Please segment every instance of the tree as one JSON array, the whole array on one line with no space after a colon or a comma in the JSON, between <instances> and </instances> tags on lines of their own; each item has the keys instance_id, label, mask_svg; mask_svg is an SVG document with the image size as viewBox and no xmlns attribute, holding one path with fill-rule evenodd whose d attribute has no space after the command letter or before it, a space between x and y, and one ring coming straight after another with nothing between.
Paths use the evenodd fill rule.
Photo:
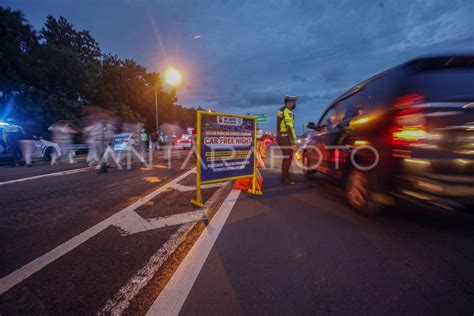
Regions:
<instances>
[{"instance_id":1,"label":"tree","mask_svg":"<svg viewBox=\"0 0 474 316\"><path fill-rule=\"evenodd\" d=\"M92 104L112 110L124 120L144 122L149 130L153 130L155 126L155 90L158 98L160 123L167 122L185 127L192 126L195 118L195 110L186 108L177 104L176 91L165 92L159 73L148 73L146 69L131 59L123 60L114 55L103 55L97 42L86 30L79 31L65 18L48 16L45 24L38 34L28 25L21 12L0 7L0 72L0 90L3 97L0 101L0 110L7 104L13 104L13 114L19 118L36 120L44 129L53 122L62 119L75 120L79 122L83 113L83 105Z\"/></svg>"},{"instance_id":2,"label":"tree","mask_svg":"<svg viewBox=\"0 0 474 316\"><path fill-rule=\"evenodd\" d=\"M25 19L22 12L18 11L14 11L8 8L0 7L0 89L2 96L1 104L6 104L9 100L22 84L22 78L25 72L27 72L26 63L29 53L38 44L37 37L35 32Z\"/></svg>"}]
</instances>

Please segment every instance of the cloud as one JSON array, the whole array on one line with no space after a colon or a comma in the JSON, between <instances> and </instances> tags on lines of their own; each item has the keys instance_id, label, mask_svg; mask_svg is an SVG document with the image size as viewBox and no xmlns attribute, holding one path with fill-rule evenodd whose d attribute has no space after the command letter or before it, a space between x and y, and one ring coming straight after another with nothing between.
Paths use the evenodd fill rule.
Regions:
<instances>
[{"instance_id":1,"label":"cloud","mask_svg":"<svg viewBox=\"0 0 474 316\"><path fill-rule=\"evenodd\" d=\"M268 0L264 1L242 0L171 0L149 1L139 0L105 1L85 1L75 6L59 0L45 0L40 2L33 0L2 0L7 5L22 9L34 25L41 26L47 14L64 15L78 27L90 30L100 43L102 48L123 57L132 57L152 70L160 70L170 63L184 70L184 84L178 90L179 101L184 105L210 107L223 112L243 113L266 110L272 121L276 110L281 105L284 94L295 94L300 96L296 113L297 127L309 119L316 120L330 101L343 91L377 73L414 57L449 47L464 48L474 47L473 25L471 16L474 11L474 1L468 0L441 1L408 0L359 1ZM192 39L196 34L201 35L200 39ZM273 129L273 122L268 124L268 128Z\"/></svg>"}]
</instances>

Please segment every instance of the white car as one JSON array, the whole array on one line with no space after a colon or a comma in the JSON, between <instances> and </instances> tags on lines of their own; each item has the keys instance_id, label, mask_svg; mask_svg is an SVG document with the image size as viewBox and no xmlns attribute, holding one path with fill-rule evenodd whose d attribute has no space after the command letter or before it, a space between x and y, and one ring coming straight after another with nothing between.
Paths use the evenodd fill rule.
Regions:
<instances>
[{"instance_id":1,"label":"white car","mask_svg":"<svg viewBox=\"0 0 474 316\"><path fill-rule=\"evenodd\" d=\"M47 161L50 161L52 155L56 155L57 157L61 157L61 149L58 144L53 142L47 141L43 139L33 139L34 145L34 150L31 158L41 158ZM2 138L0 141L0 160L6 160L8 161L12 159L11 153L7 150L6 145ZM0 127L0 136L3 136L3 131Z\"/></svg>"},{"instance_id":2,"label":"white car","mask_svg":"<svg viewBox=\"0 0 474 316\"><path fill-rule=\"evenodd\" d=\"M176 145L174 146L178 149L192 149L192 135L190 134L183 134L180 138L176 140Z\"/></svg>"},{"instance_id":3,"label":"white car","mask_svg":"<svg viewBox=\"0 0 474 316\"><path fill-rule=\"evenodd\" d=\"M33 158L42 158L47 161L51 161L51 157L54 153L55 154L57 158L61 156L61 149L58 144L53 142L47 141L43 139L39 139L34 141L35 143L35 150L33 153Z\"/></svg>"},{"instance_id":4,"label":"white car","mask_svg":"<svg viewBox=\"0 0 474 316\"><path fill-rule=\"evenodd\" d=\"M124 133L117 134L113 136L112 143L112 149L115 151L129 151L135 144L135 140L133 139L133 135L135 135L131 132L122 132Z\"/></svg>"}]
</instances>

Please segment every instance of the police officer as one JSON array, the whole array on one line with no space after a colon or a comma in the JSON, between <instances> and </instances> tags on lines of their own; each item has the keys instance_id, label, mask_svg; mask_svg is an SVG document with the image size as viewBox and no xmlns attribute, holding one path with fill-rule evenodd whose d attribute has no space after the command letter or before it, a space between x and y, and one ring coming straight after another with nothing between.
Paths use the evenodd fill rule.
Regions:
<instances>
[{"instance_id":1,"label":"police officer","mask_svg":"<svg viewBox=\"0 0 474 316\"><path fill-rule=\"evenodd\" d=\"M279 109L277 116L277 139L278 143L281 148L284 157L282 163L282 182L290 184L295 184L294 180L290 178L289 170L293 159L293 155L297 148L297 140L294 125L294 115L293 111L296 106L297 96L290 96L286 95L284 99L284 106Z\"/></svg>"},{"instance_id":2,"label":"police officer","mask_svg":"<svg viewBox=\"0 0 474 316\"><path fill-rule=\"evenodd\" d=\"M10 124L4 129L4 134L5 142L12 154L12 167L18 166L22 156L20 148L20 140L22 140L25 134L23 128L19 125L18 125L16 120L10 117L6 122Z\"/></svg>"}]
</instances>

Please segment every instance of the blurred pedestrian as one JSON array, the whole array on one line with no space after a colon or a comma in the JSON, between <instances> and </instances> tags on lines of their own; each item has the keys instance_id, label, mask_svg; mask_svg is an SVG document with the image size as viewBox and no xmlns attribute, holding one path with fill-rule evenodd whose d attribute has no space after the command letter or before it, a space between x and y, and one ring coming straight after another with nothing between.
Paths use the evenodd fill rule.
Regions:
<instances>
[{"instance_id":1,"label":"blurred pedestrian","mask_svg":"<svg viewBox=\"0 0 474 316\"><path fill-rule=\"evenodd\" d=\"M20 148L20 140L22 140L25 134L23 128L19 125L15 119L10 118L6 121L9 125L4 129L4 137L5 143L7 147L7 150L11 151L12 157L12 167L19 166L22 156Z\"/></svg>"},{"instance_id":2,"label":"blurred pedestrian","mask_svg":"<svg viewBox=\"0 0 474 316\"><path fill-rule=\"evenodd\" d=\"M162 150L166 144L166 140L165 136L163 132L160 132L159 135L158 140L159 150Z\"/></svg>"},{"instance_id":3,"label":"blurred pedestrian","mask_svg":"<svg viewBox=\"0 0 474 316\"><path fill-rule=\"evenodd\" d=\"M100 139L102 131L103 125L97 121L87 126L83 130L83 136L85 137L85 141L88 146L88 154L86 160L89 166L93 166L97 164L100 158L99 154L101 143Z\"/></svg>"},{"instance_id":4,"label":"blurred pedestrian","mask_svg":"<svg viewBox=\"0 0 474 316\"><path fill-rule=\"evenodd\" d=\"M73 159L73 152L72 148L73 142L73 134L78 132L78 130L72 126L70 122L60 121L53 124L47 129L52 133L52 138L51 136L52 141L58 144L61 150L61 156L64 160L69 162L70 164L78 162ZM56 156L52 158L52 165L56 164L58 159L57 155L53 155Z\"/></svg>"},{"instance_id":5,"label":"blurred pedestrian","mask_svg":"<svg viewBox=\"0 0 474 316\"><path fill-rule=\"evenodd\" d=\"M143 152L148 151L148 135L145 130L146 129L142 128L140 133L141 149L142 153L145 153Z\"/></svg>"},{"instance_id":6,"label":"blurred pedestrian","mask_svg":"<svg viewBox=\"0 0 474 316\"><path fill-rule=\"evenodd\" d=\"M20 140L20 145L22 154L25 161L26 167L32 167L32 159L34 154L36 150L35 142L36 144L36 142L34 138L35 137L27 128L25 134L24 139Z\"/></svg>"},{"instance_id":7,"label":"blurred pedestrian","mask_svg":"<svg viewBox=\"0 0 474 316\"><path fill-rule=\"evenodd\" d=\"M150 138L150 148L154 151L158 149L158 134L157 132L153 132L149 134Z\"/></svg>"}]
</instances>

